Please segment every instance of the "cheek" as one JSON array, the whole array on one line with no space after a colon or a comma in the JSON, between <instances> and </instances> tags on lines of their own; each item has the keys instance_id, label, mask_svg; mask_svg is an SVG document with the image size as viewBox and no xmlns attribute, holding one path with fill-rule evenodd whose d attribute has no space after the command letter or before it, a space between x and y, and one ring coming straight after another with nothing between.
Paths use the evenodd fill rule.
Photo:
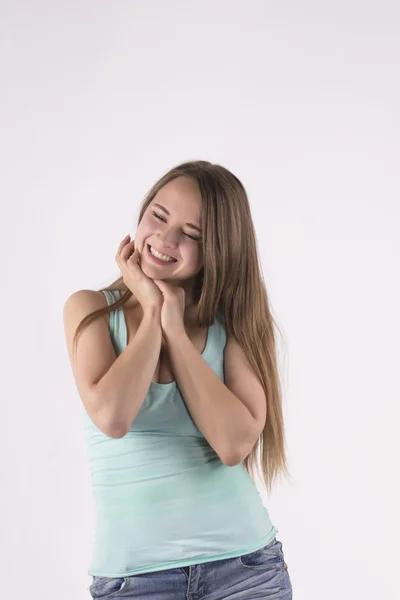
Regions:
<instances>
[{"instance_id":1,"label":"cheek","mask_svg":"<svg viewBox=\"0 0 400 600\"><path fill-rule=\"evenodd\" d=\"M151 232L148 227L146 228L145 226L141 226L137 228L135 239L135 242L137 242L140 251L144 251L148 239L151 235Z\"/></svg>"},{"instance_id":2,"label":"cheek","mask_svg":"<svg viewBox=\"0 0 400 600\"><path fill-rule=\"evenodd\" d=\"M199 247L191 247L187 249L186 256L185 255L186 260L192 264L197 265L202 261L202 255L201 248Z\"/></svg>"}]
</instances>

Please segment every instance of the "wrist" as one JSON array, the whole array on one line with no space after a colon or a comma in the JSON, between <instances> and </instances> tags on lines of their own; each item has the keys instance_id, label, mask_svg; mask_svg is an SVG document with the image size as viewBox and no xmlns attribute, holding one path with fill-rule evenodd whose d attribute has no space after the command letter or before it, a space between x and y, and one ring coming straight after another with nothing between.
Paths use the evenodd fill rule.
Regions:
<instances>
[{"instance_id":1,"label":"wrist","mask_svg":"<svg viewBox=\"0 0 400 600\"><path fill-rule=\"evenodd\" d=\"M156 305L151 305L144 308L143 309L143 318L145 318L159 322L161 328L161 307L160 307Z\"/></svg>"},{"instance_id":2,"label":"wrist","mask_svg":"<svg viewBox=\"0 0 400 600\"><path fill-rule=\"evenodd\" d=\"M175 344L179 344L181 340L187 337L187 333L184 327L181 328L183 329L176 329L176 327L173 331L169 332L164 329L163 330L163 335L166 340L168 344L172 344L172 340Z\"/></svg>"}]
</instances>

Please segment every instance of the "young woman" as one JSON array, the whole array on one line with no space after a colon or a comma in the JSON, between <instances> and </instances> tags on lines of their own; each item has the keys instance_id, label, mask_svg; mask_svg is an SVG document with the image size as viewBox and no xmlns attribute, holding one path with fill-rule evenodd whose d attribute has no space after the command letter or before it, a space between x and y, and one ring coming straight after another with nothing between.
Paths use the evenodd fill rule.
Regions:
<instances>
[{"instance_id":1,"label":"young woman","mask_svg":"<svg viewBox=\"0 0 400 600\"><path fill-rule=\"evenodd\" d=\"M89 589L93 599L199 600L292 598L292 586L278 533L255 485L254 472L261 461L261 474L268 490L279 473L288 474L285 453L285 439L273 322L259 264L255 234L247 194L240 180L224 167L204 161L193 161L174 167L153 186L142 204L134 240L127 235L118 247L116 258L122 277L101 291L81 290L71 294L64 306L65 333L73 373L84 407L85 433L96 511L96 532L89 574L94 579Z\"/></svg>"}]
</instances>

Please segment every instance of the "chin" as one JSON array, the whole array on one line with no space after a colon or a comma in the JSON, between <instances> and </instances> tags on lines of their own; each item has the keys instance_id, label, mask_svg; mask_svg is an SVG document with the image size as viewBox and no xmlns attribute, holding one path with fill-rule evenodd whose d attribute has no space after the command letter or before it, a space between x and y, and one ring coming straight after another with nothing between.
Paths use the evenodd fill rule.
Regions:
<instances>
[{"instance_id":1,"label":"chin","mask_svg":"<svg viewBox=\"0 0 400 600\"><path fill-rule=\"evenodd\" d=\"M154 272L147 266L149 265L141 265L141 270L142 268L143 273L145 273L148 277L153 279L154 277Z\"/></svg>"}]
</instances>

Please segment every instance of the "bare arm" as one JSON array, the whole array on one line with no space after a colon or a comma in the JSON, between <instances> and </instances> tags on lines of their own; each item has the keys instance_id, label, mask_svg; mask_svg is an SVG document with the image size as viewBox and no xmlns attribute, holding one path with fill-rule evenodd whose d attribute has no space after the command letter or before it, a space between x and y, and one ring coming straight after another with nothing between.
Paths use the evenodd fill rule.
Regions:
<instances>
[{"instance_id":1,"label":"bare arm","mask_svg":"<svg viewBox=\"0 0 400 600\"><path fill-rule=\"evenodd\" d=\"M152 307L145 308L143 318L133 339L117 358L111 339L108 321L104 318L97 318L83 330L77 341L76 355L73 351L73 338L78 325L84 317L96 310L104 307L106 301L103 293L89 290L80 290L69 297L64 308L64 322L67 345L73 373L80 397L89 416L99 429L111 437L121 437L128 431L142 404L151 382L160 352L162 333L160 321L160 307Z\"/></svg>"},{"instance_id":2,"label":"bare arm","mask_svg":"<svg viewBox=\"0 0 400 600\"><path fill-rule=\"evenodd\" d=\"M240 346L233 337L228 335L226 348L224 354L224 365L225 383L217 376L191 341L185 332L176 339L170 339L169 348L174 373L190 414L207 440L225 464L232 466L240 463L249 454L261 433L265 424L266 416L266 401L263 389Z\"/></svg>"},{"instance_id":3,"label":"bare arm","mask_svg":"<svg viewBox=\"0 0 400 600\"><path fill-rule=\"evenodd\" d=\"M151 383L159 357L161 345L162 333L158 309L152 308L145 311L142 320L134 337L115 361L107 372L95 385L99 408L108 429L113 432L115 437L122 437L128 432L134 420L142 405Z\"/></svg>"}]
</instances>

